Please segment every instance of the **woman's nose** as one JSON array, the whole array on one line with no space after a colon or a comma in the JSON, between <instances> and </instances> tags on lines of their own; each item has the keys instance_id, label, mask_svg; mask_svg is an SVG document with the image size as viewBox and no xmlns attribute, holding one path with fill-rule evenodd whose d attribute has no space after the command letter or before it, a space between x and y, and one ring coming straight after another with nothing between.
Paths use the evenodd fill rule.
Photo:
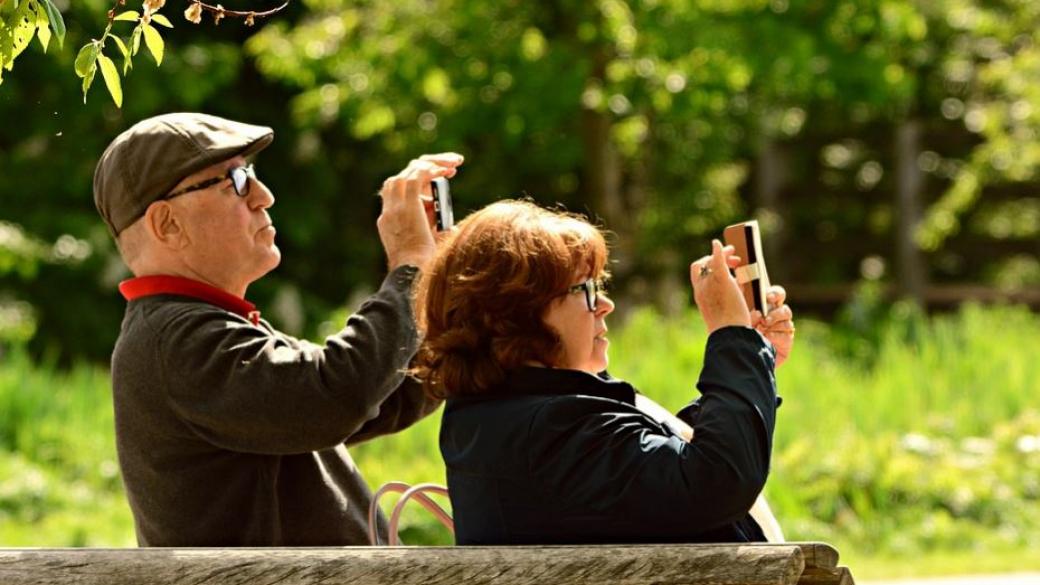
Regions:
<instances>
[{"instance_id":1,"label":"woman's nose","mask_svg":"<svg viewBox=\"0 0 1040 585\"><path fill-rule=\"evenodd\" d=\"M604 293L598 293L598 300L596 306L596 315L607 315L614 311L615 303Z\"/></svg>"}]
</instances>

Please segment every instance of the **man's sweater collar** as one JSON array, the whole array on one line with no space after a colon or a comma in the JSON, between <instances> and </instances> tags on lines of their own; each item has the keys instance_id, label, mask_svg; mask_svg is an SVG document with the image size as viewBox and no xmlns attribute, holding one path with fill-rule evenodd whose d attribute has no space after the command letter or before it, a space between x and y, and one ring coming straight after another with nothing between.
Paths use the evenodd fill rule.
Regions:
<instances>
[{"instance_id":1,"label":"man's sweater collar","mask_svg":"<svg viewBox=\"0 0 1040 585\"><path fill-rule=\"evenodd\" d=\"M120 283L119 290L127 301L133 301L140 298L166 294L193 298L212 304L246 318L255 325L259 323L260 314L255 305L238 296L203 282L179 276L165 275L149 275L126 280Z\"/></svg>"}]
</instances>

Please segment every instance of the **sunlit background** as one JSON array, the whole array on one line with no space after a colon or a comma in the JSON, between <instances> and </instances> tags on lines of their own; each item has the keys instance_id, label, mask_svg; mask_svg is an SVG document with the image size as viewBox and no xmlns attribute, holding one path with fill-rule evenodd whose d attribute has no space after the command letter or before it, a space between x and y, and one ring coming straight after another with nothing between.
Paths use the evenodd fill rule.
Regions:
<instances>
[{"instance_id":1,"label":"sunlit background","mask_svg":"<svg viewBox=\"0 0 1040 585\"><path fill-rule=\"evenodd\" d=\"M770 277L788 289L800 333L791 359L777 374L782 395L768 497L790 539L833 542L858 577L1040 569L1040 296L1040 3L1030 0L508 0L296 0L270 19L188 22L182 0L166 0L162 65L143 46L121 84L121 109L99 76L85 97L73 63L81 47L102 35L111 3L54 1L68 29L63 47L31 41L0 86L0 546L132 546L135 538L115 459L107 362L125 305L115 288L128 275L93 207L91 181L98 154L115 135L142 117L191 109L274 127L277 141L256 159L257 175L275 192L274 216L284 263L249 290L249 297L284 331L316 339L333 330L386 271L375 227L381 182L422 152L458 151L468 160L453 184L457 216L503 197L524 197L588 214L612 232L612 294L620 307L612 318L612 370L674 410L693 397L705 332L691 305L686 268L729 223L756 217L762 226ZM373 486L391 479L443 481L434 417L414 429L358 449L358 462ZM404 532L412 542L449 543L432 518L416 512ZM129 43L134 21L115 21L110 31ZM101 49L123 70L123 56L114 40ZM227 9L259 10L271 6L228 0ZM0 17L10 18L14 0L5 0Z\"/></svg>"}]
</instances>

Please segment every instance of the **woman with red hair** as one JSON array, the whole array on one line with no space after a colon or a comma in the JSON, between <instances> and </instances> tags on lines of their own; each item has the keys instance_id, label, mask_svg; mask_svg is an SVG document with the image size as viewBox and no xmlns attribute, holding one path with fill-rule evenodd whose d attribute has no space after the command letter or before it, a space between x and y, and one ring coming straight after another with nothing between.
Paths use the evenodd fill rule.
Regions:
<instances>
[{"instance_id":1,"label":"woman with red hair","mask_svg":"<svg viewBox=\"0 0 1040 585\"><path fill-rule=\"evenodd\" d=\"M690 265L694 295L709 332L704 364L697 386L702 396L678 413L678 419L695 428L696 440L687 442L673 425L659 422L636 407L637 390L605 373L608 363L607 318L615 304L602 292L609 252L601 232L579 216L545 210L529 202L508 201L492 204L466 218L440 245L417 288L417 318L425 336L414 365L429 394L447 399L440 438L459 544L513 544L738 541L765 540L761 528L747 513L764 486L768 473L777 399L773 374L778 349L785 357L793 339L790 311L786 304L770 313L767 338L751 327L752 317L728 268L737 264L732 249L713 241L713 253ZM782 288L775 300L783 305Z\"/></svg>"}]
</instances>

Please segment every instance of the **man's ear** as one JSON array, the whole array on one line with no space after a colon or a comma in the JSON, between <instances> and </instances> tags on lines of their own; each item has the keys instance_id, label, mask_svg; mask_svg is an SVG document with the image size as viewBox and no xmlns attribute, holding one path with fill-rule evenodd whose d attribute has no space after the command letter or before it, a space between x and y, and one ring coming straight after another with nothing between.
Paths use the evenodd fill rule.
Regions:
<instances>
[{"instance_id":1,"label":"man's ear","mask_svg":"<svg viewBox=\"0 0 1040 585\"><path fill-rule=\"evenodd\" d=\"M173 205L166 201L158 201L151 204L145 212L145 220L146 228L156 242L169 249L181 249L189 244L189 239L184 227L184 220Z\"/></svg>"}]
</instances>

